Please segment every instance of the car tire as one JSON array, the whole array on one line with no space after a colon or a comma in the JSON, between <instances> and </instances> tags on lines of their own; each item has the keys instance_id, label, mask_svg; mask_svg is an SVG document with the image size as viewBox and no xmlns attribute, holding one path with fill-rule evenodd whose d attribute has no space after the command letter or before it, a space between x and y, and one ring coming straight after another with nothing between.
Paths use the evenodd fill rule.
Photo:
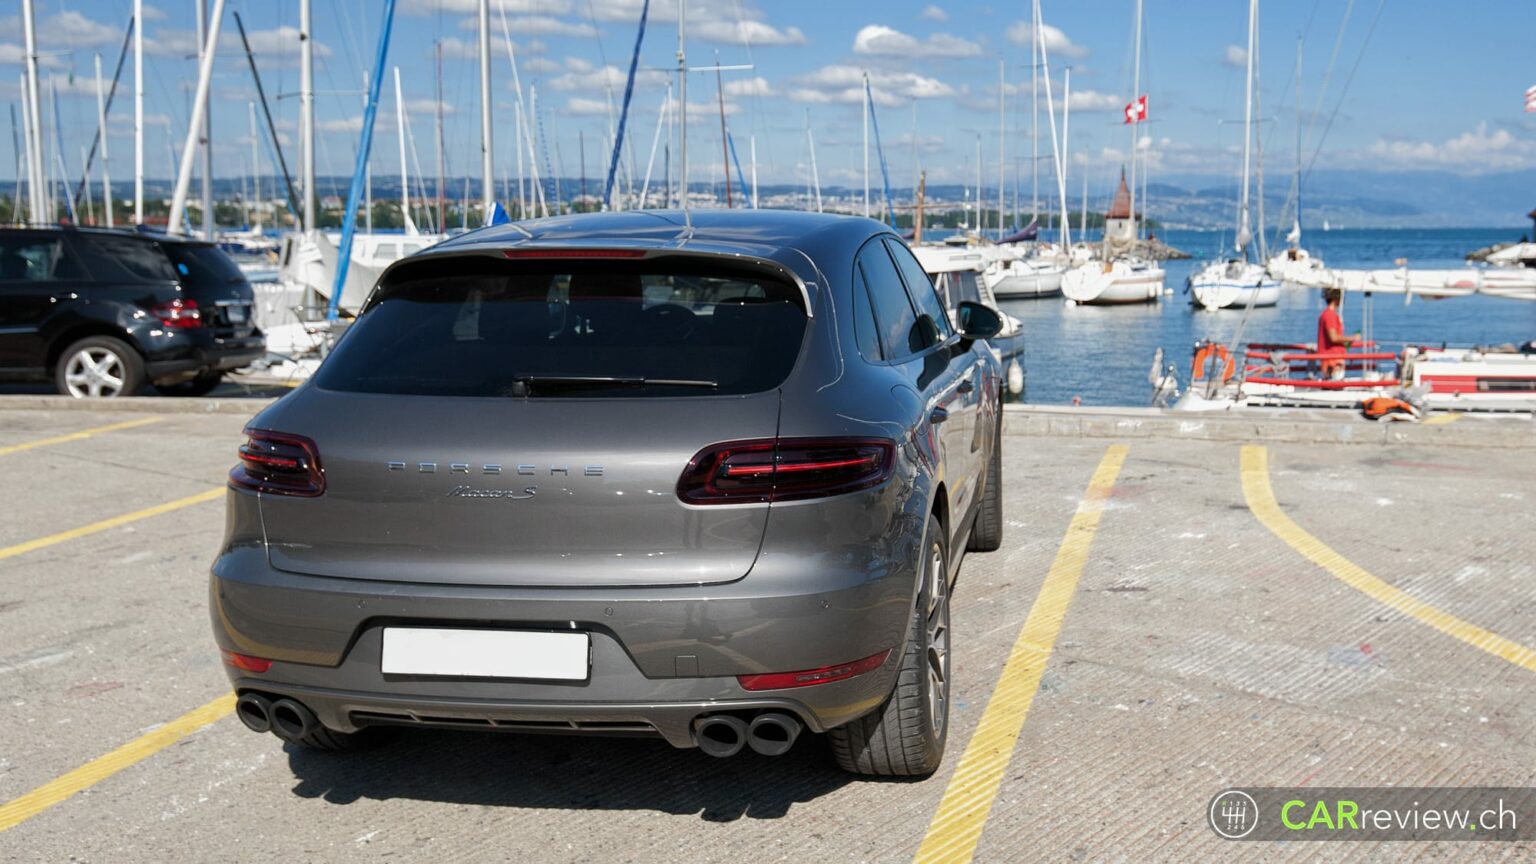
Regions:
<instances>
[{"instance_id":1,"label":"car tire","mask_svg":"<svg viewBox=\"0 0 1536 864\"><path fill-rule=\"evenodd\" d=\"M1003 533L1002 502L1003 493L1001 448L1002 444L1002 418L999 412L997 432L989 458L983 494L967 545L967 551L991 552L1001 548Z\"/></svg>"},{"instance_id":2,"label":"car tire","mask_svg":"<svg viewBox=\"0 0 1536 864\"><path fill-rule=\"evenodd\" d=\"M154 384L156 391L165 396L180 397L198 397L205 396L217 387L223 381L224 373L220 371L208 370L199 373L194 378L168 385Z\"/></svg>"},{"instance_id":3,"label":"car tire","mask_svg":"<svg viewBox=\"0 0 1536 864\"><path fill-rule=\"evenodd\" d=\"M54 369L54 383L60 394L77 398L112 398L138 395L145 383L143 360L135 350L122 340L107 336L92 336L73 342L61 353Z\"/></svg>"},{"instance_id":4,"label":"car tire","mask_svg":"<svg viewBox=\"0 0 1536 864\"><path fill-rule=\"evenodd\" d=\"M942 526L936 517L929 516L922 583L900 662L895 689L879 709L828 732L835 761L842 769L855 774L885 776L926 776L934 772L941 762L947 738L950 688L948 557Z\"/></svg>"}]
</instances>

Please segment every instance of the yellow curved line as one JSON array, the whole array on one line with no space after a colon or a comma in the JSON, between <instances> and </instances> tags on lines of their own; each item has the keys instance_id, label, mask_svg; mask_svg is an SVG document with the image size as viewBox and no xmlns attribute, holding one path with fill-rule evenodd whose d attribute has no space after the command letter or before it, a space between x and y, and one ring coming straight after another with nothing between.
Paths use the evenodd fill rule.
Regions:
<instances>
[{"instance_id":1,"label":"yellow curved line","mask_svg":"<svg viewBox=\"0 0 1536 864\"><path fill-rule=\"evenodd\" d=\"M235 702L234 694L225 694L204 705L117 748L27 793L0 806L0 832L7 830L171 745L186 736L225 717L232 712Z\"/></svg>"},{"instance_id":2,"label":"yellow curved line","mask_svg":"<svg viewBox=\"0 0 1536 864\"><path fill-rule=\"evenodd\" d=\"M1536 672L1536 651L1444 612L1377 577L1338 553L1304 530L1286 515L1275 499L1270 480L1266 447L1246 444L1241 452L1241 480L1246 501L1250 510L1266 528L1305 557L1340 580L1386 606L1416 619L1445 634L1527 670Z\"/></svg>"},{"instance_id":3,"label":"yellow curved line","mask_svg":"<svg viewBox=\"0 0 1536 864\"><path fill-rule=\"evenodd\" d=\"M1072 519L1054 561L1016 641L985 710L955 770L916 857L917 862L968 862L973 858L983 828L1002 781L1085 566L1090 546L1106 501L1128 453L1127 445L1112 445L1102 458Z\"/></svg>"}]
</instances>

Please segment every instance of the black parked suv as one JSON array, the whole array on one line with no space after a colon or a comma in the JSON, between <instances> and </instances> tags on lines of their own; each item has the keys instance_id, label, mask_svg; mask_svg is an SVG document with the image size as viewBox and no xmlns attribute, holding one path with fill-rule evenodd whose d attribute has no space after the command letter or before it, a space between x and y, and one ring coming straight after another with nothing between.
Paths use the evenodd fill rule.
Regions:
<instances>
[{"instance_id":1,"label":"black parked suv","mask_svg":"<svg viewBox=\"0 0 1536 864\"><path fill-rule=\"evenodd\" d=\"M213 244L168 236L79 228L0 228L0 380L52 380L60 393L77 397L135 396L149 383L166 395L203 395L214 389L226 371L247 365L265 354L265 339L252 320L253 290L238 267Z\"/></svg>"}]
</instances>

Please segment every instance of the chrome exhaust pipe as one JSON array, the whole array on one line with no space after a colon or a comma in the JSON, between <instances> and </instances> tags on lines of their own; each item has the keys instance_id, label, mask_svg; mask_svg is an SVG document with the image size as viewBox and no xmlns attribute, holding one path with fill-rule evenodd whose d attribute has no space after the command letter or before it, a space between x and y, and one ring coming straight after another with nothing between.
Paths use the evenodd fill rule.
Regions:
<instances>
[{"instance_id":1,"label":"chrome exhaust pipe","mask_svg":"<svg viewBox=\"0 0 1536 864\"><path fill-rule=\"evenodd\" d=\"M235 709L237 715L243 724L249 729L258 733L264 733L272 730L271 713L271 700L266 696L256 693L245 693L238 698Z\"/></svg>"},{"instance_id":2,"label":"chrome exhaust pipe","mask_svg":"<svg viewBox=\"0 0 1536 864\"><path fill-rule=\"evenodd\" d=\"M284 698L271 703L270 711L271 731L280 738L293 742L297 742L311 735L319 726L319 721L309 709L295 700Z\"/></svg>"},{"instance_id":3,"label":"chrome exhaust pipe","mask_svg":"<svg viewBox=\"0 0 1536 864\"><path fill-rule=\"evenodd\" d=\"M748 728L747 742L754 751L763 756L781 756L789 751L803 728L801 721L790 714L778 712L767 712L754 718Z\"/></svg>"},{"instance_id":4,"label":"chrome exhaust pipe","mask_svg":"<svg viewBox=\"0 0 1536 864\"><path fill-rule=\"evenodd\" d=\"M708 755L719 758L733 757L742 750L746 740L748 727L746 722L736 717L728 715L714 715L698 718L694 722L694 736L701 750Z\"/></svg>"}]
</instances>

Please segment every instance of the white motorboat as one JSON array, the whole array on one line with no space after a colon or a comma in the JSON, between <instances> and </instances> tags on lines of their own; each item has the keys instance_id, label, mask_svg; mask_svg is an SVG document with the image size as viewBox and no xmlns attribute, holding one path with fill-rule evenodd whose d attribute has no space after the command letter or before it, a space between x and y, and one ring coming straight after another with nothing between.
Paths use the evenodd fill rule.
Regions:
<instances>
[{"instance_id":1,"label":"white motorboat","mask_svg":"<svg viewBox=\"0 0 1536 864\"><path fill-rule=\"evenodd\" d=\"M997 297L982 277L986 269L986 257L981 250L974 248L919 245L911 249L922 267L934 281L935 287L950 313L953 324L958 325L956 309L961 301L978 302L996 311L1002 319L1003 327L997 335L988 341L999 353L1004 366L1009 395L1015 397L1024 396L1025 376L1023 364L1024 335L1022 322L1001 308Z\"/></svg>"},{"instance_id":2,"label":"white motorboat","mask_svg":"<svg viewBox=\"0 0 1536 864\"><path fill-rule=\"evenodd\" d=\"M1282 252L1270 258L1267 267L1269 275L1287 287L1305 287L1310 288L1327 287L1333 284L1335 278L1333 272L1318 258L1299 246L1293 245Z\"/></svg>"},{"instance_id":3,"label":"white motorboat","mask_svg":"<svg viewBox=\"0 0 1536 864\"><path fill-rule=\"evenodd\" d=\"M1277 305L1281 291L1280 282L1270 276L1265 267L1237 259L1224 262L1212 262L1191 277L1189 283L1193 304L1208 311L1229 308L1243 309L1257 307L1271 307Z\"/></svg>"}]
</instances>

